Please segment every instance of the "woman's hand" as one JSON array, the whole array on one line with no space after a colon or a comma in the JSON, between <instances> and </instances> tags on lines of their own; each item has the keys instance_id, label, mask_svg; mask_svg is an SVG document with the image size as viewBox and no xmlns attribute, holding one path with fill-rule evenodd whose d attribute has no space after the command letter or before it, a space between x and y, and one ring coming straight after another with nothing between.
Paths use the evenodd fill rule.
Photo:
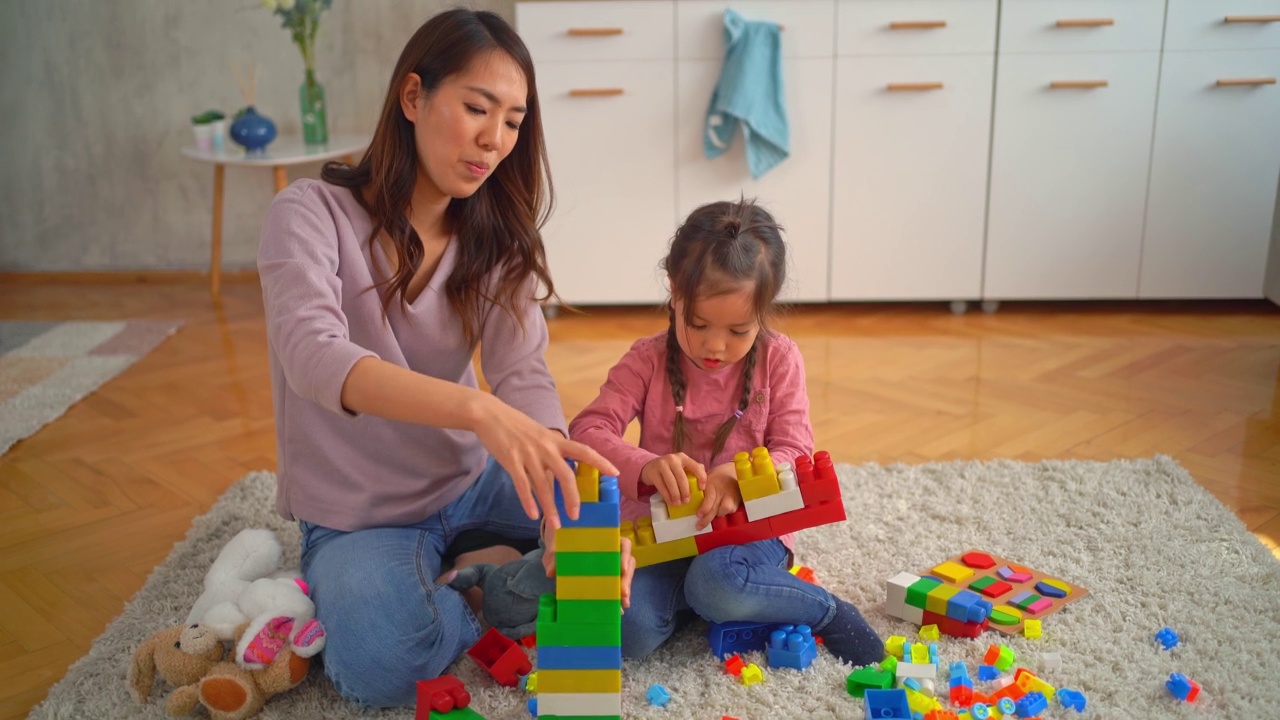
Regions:
<instances>
[{"instance_id":1,"label":"woman's hand","mask_svg":"<svg viewBox=\"0 0 1280 720\"><path fill-rule=\"evenodd\" d=\"M626 537L620 537L620 548L622 564L621 583L621 604L624 609L630 607L632 582L636 566L632 551L631 541ZM555 573L555 542L556 530L559 526L558 518L554 519L549 518L541 525L542 541L544 552L542 560L544 568L548 577L553 577Z\"/></svg>"},{"instance_id":2,"label":"woman's hand","mask_svg":"<svg viewBox=\"0 0 1280 720\"><path fill-rule=\"evenodd\" d=\"M545 517L559 521L554 496L554 482L560 482L565 508L570 518L577 519L580 501L574 473L564 458L588 463L599 469L601 474L616 475L618 470L601 455L584 444L570 440L559 433L543 426L522 412L508 405L493 395L481 392L477 397L478 407L473 429L483 446L510 475L524 510L531 519L539 518L539 505Z\"/></svg>"},{"instance_id":3,"label":"woman's hand","mask_svg":"<svg viewBox=\"0 0 1280 720\"><path fill-rule=\"evenodd\" d=\"M697 511L696 529L701 530L711 523L714 518L734 513L741 506L741 495L734 466L731 462L715 467L706 477L703 501Z\"/></svg>"},{"instance_id":4,"label":"woman's hand","mask_svg":"<svg viewBox=\"0 0 1280 720\"><path fill-rule=\"evenodd\" d=\"M670 506L684 505L690 501L690 491L687 479L687 474L693 474L697 480L700 488L704 488L707 478L704 466L681 452L660 456L650 461L642 468L639 479L641 483L655 487L665 502Z\"/></svg>"}]
</instances>

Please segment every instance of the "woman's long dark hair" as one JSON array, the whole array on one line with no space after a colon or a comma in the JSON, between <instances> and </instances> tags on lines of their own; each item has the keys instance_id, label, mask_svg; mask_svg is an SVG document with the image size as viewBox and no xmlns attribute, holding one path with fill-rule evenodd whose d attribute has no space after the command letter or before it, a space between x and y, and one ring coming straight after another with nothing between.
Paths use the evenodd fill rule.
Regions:
<instances>
[{"instance_id":1,"label":"woman's long dark hair","mask_svg":"<svg viewBox=\"0 0 1280 720\"><path fill-rule=\"evenodd\" d=\"M399 94L410 72L420 75L423 92L433 93L445 79L464 71L474 60L496 50L507 54L523 71L528 89L527 110L511 153L471 197L450 200L445 220L458 239L458 262L445 283L446 298L461 323L465 339L474 346L479 339L487 308L494 303L519 320L518 306L528 299L519 296L529 290L531 274L544 291L534 299L541 302L555 297L540 231L550 212L553 198L532 60L524 43L507 22L493 12L452 9L433 16L416 31L398 59L372 142L356 166L333 162L324 165L321 176L326 182L349 188L374 221L370 244L384 231L391 239L396 258L396 271L381 284L384 312L396 297L405 302L405 290L424 258L423 244L407 216L419 167L413 124L403 115ZM486 279L495 269L499 270L495 283Z\"/></svg>"}]
</instances>

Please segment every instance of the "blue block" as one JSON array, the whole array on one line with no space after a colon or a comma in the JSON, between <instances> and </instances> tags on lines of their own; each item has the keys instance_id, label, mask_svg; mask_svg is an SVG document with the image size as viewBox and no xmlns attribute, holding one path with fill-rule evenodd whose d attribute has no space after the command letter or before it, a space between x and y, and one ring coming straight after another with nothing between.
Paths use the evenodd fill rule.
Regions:
<instances>
[{"instance_id":1,"label":"blue block","mask_svg":"<svg viewBox=\"0 0 1280 720\"><path fill-rule=\"evenodd\" d=\"M1066 688L1057 691L1055 696L1059 702L1063 707L1072 709L1079 713L1084 711L1086 706L1086 699L1084 695L1078 691Z\"/></svg>"},{"instance_id":2,"label":"blue block","mask_svg":"<svg viewBox=\"0 0 1280 720\"><path fill-rule=\"evenodd\" d=\"M757 651L762 652L766 649L774 625L766 623L740 622L713 623L709 627L708 638L712 652L720 661L735 653L740 653Z\"/></svg>"},{"instance_id":3,"label":"blue block","mask_svg":"<svg viewBox=\"0 0 1280 720\"><path fill-rule=\"evenodd\" d=\"M600 502L580 504L579 520L571 520L567 515L559 482L555 487L555 499L562 526L566 528L599 527L618 527L620 523L620 511L617 478L613 476L602 476L600 480Z\"/></svg>"},{"instance_id":4,"label":"blue block","mask_svg":"<svg viewBox=\"0 0 1280 720\"><path fill-rule=\"evenodd\" d=\"M535 719L538 715L537 710L537 697L530 697L527 702L527 707L528 711Z\"/></svg>"},{"instance_id":5,"label":"blue block","mask_svg":"<svg viewBox=\"0 0 1280 720\"><path fill-rule=\"evenodd\" d=\"M769 644L767 648L767 661L770 667L787 667L803 671L817 658L816 642L808 625L795 626L783 625L770 634Z\"/></svg>"},{"instance_id":6,"label":"blue block","mask_svg":"<svg viewBox=\"0 0 1280 720\"><path fill-rule=\"evenodd\" d=\"M969 675L967 667L963 661L955 661L950 664L950 678L954 680L959 677L968 679Z\"/></svg>"},{"instance_id":7,"label":"blue block","mask_svg":"<svg viewBox=\"0 0 1280 720\"><path fill-rule=\"evenodd\" d=\"M664 686L660 684L655 684L650 687L646 693L646 698L651 705L659 707L665 707L670 700L671 696Z\"/></svg>"},{"instance_id":8,"label":"blue block","mask_svg":"<svg viewBox=\"0 0 1280 720\"><path fill-rule=\"evenodd\" d=\"M905 690L899 689L882 690L878 689L866 689L864 696L865 717L869 720L910 720L912 716Z\"/></svg>"},{"instance_id":9,"label":"blue block","mask_svg":"<svg viewBox=\"0 0 1280 720\"><path fill-rule=\"evenodd\" d=\"M950 597L947 601L946 613L947 617L963 622L968 622L969 613L969 609L975 602L979 602L981 598L978 594L966 589L962 589L957 593Z\"/></svg>"},{"instance_id":10,"label":"blue block","mask_svg":"<svg viewBox=\"0 0 1280 720\"><path fill-rule=\"evenodd\" d=\"M1186 701L1190 693L1191 689L1190 683L1184 674L1180 673L1172 673L1166 684L1167 689L1174 695L1181 700Z\"/></svg>"},{"instance_id":11,"label":"blue block","mask_svg":"<svg viewBox=\"0 0 1280 720\"><path fill-rule=\"evenodd\" d=\"M1043 712L1047 707L1047 700L1043 694L1039 692L1029 692L1020 699L1016 701L1016 713L1019 717L1028 718L1036 716Z\"/></svg>"},{"instance_id":12,"label":"blue block","mask_svg":"<svg viewBox=\"0 0 1280 720\"><path fill-rule=\"evenodd\" d=\"M911 678L909 677L904 680L902 684L904 688L909 688L917 692L920 692L922 687L918 680L915 678Z\"/></svg>"},{"instance_id":13,"label":"blue block","mask_svg":"<svg viewBox=\"0 0 1280 720\"><path fill-rule=\"evenodd\" d=\"M555 646L540 646L537 653L538 667L542 669L573 670L608 670L621 669L622 665L621 647L615 646L577 646L573 647Z\"/></svg>"},{"instance_id":14,"label":"blue block","mask_svg":"<svg viewBox=\"0 0 1280 720\"><path fill-rule=\"evenodd\" d=\"M1155 634L1155 638L1162 646L1165 650L1169 650L1178 645L1179 639L1177 633L1167 626Z\"/></svg>"},{"instance_id":15,"label":"blue block","mask_svg":"<svg viewBox=\"0 0 1280 720\"><path fill-rule=\"evenodd\" d=\"M981 623L989 617L993 609L992 605L989 601L981 599L969 607L968 622L975 623Z\"/></svg>"},{"instance_id":16,"label":"blue block","mask_svg":"<svg viewBox=\"0 0 1280 720\"><path fill-rule=\"evenodd\" d=\"M935 643L930 643L928 647L930 662L935 665L935 666L939 664L939 658L937 644Z\"/></svg>"},{"instance_id":17,"label":"blue block","mask_svg":"<svg viewBox=\"0 0 1280 720\"><path fill-rule=\"evenodd\" d=\"M985 682L997 679L1001 674L999 670L995 667L990 665L980 665L978 669L979 680Z\"/></svg>"},{"instance_id":18,"label":"blue block","mask_svg":"<svg viewBox=\"0 0 1280 720\"><path fill-rule=\"evenodd\" d=\"M973 686L972 681L968 676L953 676L949 682L949 687L966 687L972 689Z\"/></svg>"}]
</instances>

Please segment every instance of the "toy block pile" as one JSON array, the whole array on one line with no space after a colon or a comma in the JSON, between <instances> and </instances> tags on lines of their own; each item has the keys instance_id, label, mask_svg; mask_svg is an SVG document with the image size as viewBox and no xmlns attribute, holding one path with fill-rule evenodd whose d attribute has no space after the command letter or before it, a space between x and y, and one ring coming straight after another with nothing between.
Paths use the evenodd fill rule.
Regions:
<instances>
[{"instance_id":1,"label":"toy block pile","mask_svg":"<svg viewBox=\"0 0 1280 720\"><path fill-rule=\"evenodd\" d=\"M538 670L537 677L537 716L544 719L589 717L598 719L621 718L621 571L619 493L616 477L601 477L596 469L585 464L577 464L576 482L581 501L579 520L571 520L563 510L563 498L556 489L562 527L556 530L556 594L540 597L537 625Z\"/></svg>"},{"instance_id":2,"label":"toy block pile","mask_svg":"<svg viewBox=\"0 0 1280 720\"><path fill-rule=\"evenodd\" d=\"M903 571L886 582L886 610L889 615L920 625L936 625L941 633L957 637L976 638L989 627L989 617L992 611L992 604L973 591L945 584L933 578L917 576ZM943 564L933 570L945 574L949 569Z\"/></svg>"},{"instance_id":3,"label":"toy block pile","mask_svg":"<svg viewBox=\"0 0 1280 720\"><path fill-rule=\"evenodd\" d=\"M703 498L693 477L689 476L691 500L679 506L669 506L656 494L650 497L651 516L622 524L621 533L632 540L637 568L697 555L722 546L747 543L777 537L800 530L845 520L846 515L833 462L825 450L796 458L794 466L788 463L775 464L766 447L757 447L752 452L738 452L733 460L744 505L732 514L717 518L701 531L695 531L696 511Z\"/></svg>"}]
</instances>

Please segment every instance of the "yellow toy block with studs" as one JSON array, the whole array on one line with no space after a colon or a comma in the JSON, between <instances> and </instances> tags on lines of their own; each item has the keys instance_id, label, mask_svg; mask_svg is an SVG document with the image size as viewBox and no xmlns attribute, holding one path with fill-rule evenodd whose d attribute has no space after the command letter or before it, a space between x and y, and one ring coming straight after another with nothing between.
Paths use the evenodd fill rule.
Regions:
<instances>
[{"instance_id":1,"label":"yellow toy block with studs","mask_svg":"<svg viewBox=\"0 0 1280 720\"><path fill-rule=\"evenodd\" d=\"M938 625L934 624L929 624L921 627L919 633L919 637L924 640L933 641L939 640L941 634Z\"/></svg>"},{"instance_id":2,"label":"yellow toy block with studs","mask_svg":"<svg viewBox=\"0 0 1280 720\"><path fill-rule=\"evenodd\" d=\"M556 530L556 552L618 552L620 545L620 529L615 527L594 528L590 527L581 527L577 528L560 528Z\"/></svg>"},{"instance_id":3,"label":"yellow toy block with studs","mask_svg":"<svg viewBox=\"0 0 1280 720\"><path fill-rule=\"evenodd\" d=\"M949 599L960 592L960 588L943 584L941 584L929 591L925 601L926 605L925 610L943 616L947 616L947 608Z\"/></svg>"},{"instance_id":4,"label":"yellow toy block with studs","mask_svg":"<svg viewBox=\"0 0 1280 720\"><path fill-rule=\"evenodd\" d=\"M556 596L558 600L621 600L621 581L619 576L556 576Z\"/></svg>"},{"instance_id":5,"label":"yellow toy block with studs","mask_svg":"<svg viewBox=\"0 0 1280 720\"><path fill-rule=\"evenodd\" d=\"M575 479L581 503L592 503L599 502L599 492L600 474L598 469L591 465L581 462L576 465Z\"/></svg>"},{"instance_id":6,"label":"yellow toy block with studs","mask_svg":"<svg viewBox=\"0 0 1280 720\"><path fill-rule=\"evenodd\" d=\"M762 670L756 663L750 663L740 672L740 679L743 685L748 686L762 682L764 678Z\"/></svg>"},{"instance_id":7,"label":"yellow toy block with studs","mask_svg":"<svg viewBox=\"0 0 1280 720\"><path fill-rule=\"evenodd\" d=\"M928 647L922 643L913 643L911 647L911 657L909 662L913 664L919 664L923 665L930 664L930 655Z\"/></svg>"},{"instance_id":8,"label":"yellow toy block with studs","mask_svg":"<svg viewBox=\"0 0 1280 720\"><path fill-rule=\"evenodd\" d=\"M632 541L632 555L636 562L637 568L699 555L699 551L695 540L692 536L661 543L656 542L651 518L646 516L638 519L635 523L624 521L621 526L621 535Z\"/></svg>"},{"instance_id":9,"label":"yellow toy block with studs","mask_svg":"<svg viewBox=\"0 0 1280 720\"><path fill-rule=\"evenodd\" d=\"M1024 636L1029 639L1036 639L1042 637L1042 628L1040 620L1028 619L1024 621L1023 631L1024 629Z\"/></svg>"},{"instance_id":10,"label":"yellow toy block with studs","mask_svg":"<svg viewBox=\"0 0 1280 720\"><path fill-rule=\"evenodd\" d=\"M889 637L885 644L886 652L891 656L899 659L903 659L903 648L906 641L906 637L895 635Z\"/></svg>"},{"instance_id":11,"label":"yellow toy block with studs","mask_svg":"<svg viewBox=\"0 0 1280 720\"><path fill-rule=\"evenodd\" d=\"M697 509L701 506L704 497L704 493L698 486L698 482L695 476L687 473L686 478L690 492L690 502L677 505L667 504L669 518L673 519L691 516L696 514Z\"/></svg>"},{"instance_id":12,"label":"yellow toy block with studs","mask_svg":"<svg viewBox=\"0 0 1280 720\"><path fill-rule=\"evenodd\" d=\"M621 669L604 670L592 669L563 670L559 669L543 669L539 673L538 689L540 693L621 693Z\"/></svg>"},{"instance_id":13,"label":"yellow toy block with studs","mask_svg":"<svg viewBox=\"0 0 1280 720\"><path fill-rule=\"evenodd\" d=\"M741 451L734 456L735 469L743 502L754 500L779 493L781 489L775 467L766 447L757 447L750 454Z\"/></svg>"}]
</instances>

